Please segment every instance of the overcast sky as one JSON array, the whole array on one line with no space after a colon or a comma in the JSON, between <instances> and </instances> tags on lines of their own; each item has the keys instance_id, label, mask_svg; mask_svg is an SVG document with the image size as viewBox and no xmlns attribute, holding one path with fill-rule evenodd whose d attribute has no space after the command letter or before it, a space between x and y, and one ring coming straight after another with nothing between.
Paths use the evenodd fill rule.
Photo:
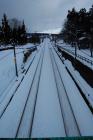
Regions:
<instances>
[{"instance_id":1,"label":"overcast sky","mask_svg":"<svg viewBox=\"0 0 93 140\"><path fill-rule=\"evenodd\" d=\"M38 31L42 32L42 31L54 29L61 28L65 18L66 18L67 12L68 10L73 8L74 6L78 11L81 8L86 8L88 10L91 6L93 4L93 0L0 0L0 21L4 12L5 13L6 13L9 18L14 18L14 17L22 20L23 18L27 26L29 31L35 32Z\"/></svg>"}]
</instances>

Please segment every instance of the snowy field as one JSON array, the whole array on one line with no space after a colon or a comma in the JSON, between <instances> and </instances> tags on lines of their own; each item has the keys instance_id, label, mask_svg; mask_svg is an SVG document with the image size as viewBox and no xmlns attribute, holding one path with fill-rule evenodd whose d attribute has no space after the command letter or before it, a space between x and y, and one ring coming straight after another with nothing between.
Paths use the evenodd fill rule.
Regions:
<instances>
[{"instance_id":1,"label":"snowy field","mask_svg":"<svg viewBox=\"0 0 93 140\"><path fill-rule=\"evenodd\" d=\"M3 93L8 87L13 85L16 79L15 63L14 60L14 51L12 50L8 50L4 51L1 51L0 54L0 97ZM16 49L16 56L17 60L18 74L20 75L22 71L21 68L21 67L23 64L23 60L24 54L23 54L26 50L26 48L29 48L33 46L33 44L26 44L28 45L21 46L19 47L24 49ZM11 47L13 46L9 46L7 47Z\"/></svg>"},{"instance_id":2,"label":"snowy field","mask_svg":"<svg viewBox=\"0 0 93 140\"><path fill-rule=\"evenodd\" d=\"M92 91L84 81L79 75L78 72L74 72L72 65L68 61L64 61L64 65L62 62L55 51L52 45L52 44L48 38L45 38L43 44L39 45L43 47L38 47L38 52L37 50L36 55L32 62L30 67L19 87L18 87L16 91L14 91L15 87L10 90L7 95L3 100L3 101L0 105L0 137L11 138L45 138L78 136L93 136L93 115L81 94L78 88L72 78L68 72L66 67L71 70L75 78L80 77L77 79L81 82L80 84L83 89L83 85L87 86L86 90L90 89L90 95L91 99L89 99L92 104L92 96L91 91ZM86 91L86 95L87 97L87 93Z\"/></svg>"},{"instance_id":3,"label":"snowy field","mask_svg":"<svg viewBox=\"0 0 93 140\"><path fill-rule=\"evenodd\" d=\"M6 91L7 85L8 87L10 83L11 85L13 81L16 76L15 72L15 68L13 55L14 55L12 50L6 50L8 51L0 52L0 97L4 91L5 89Z\"/></svg>"}]
</instances>

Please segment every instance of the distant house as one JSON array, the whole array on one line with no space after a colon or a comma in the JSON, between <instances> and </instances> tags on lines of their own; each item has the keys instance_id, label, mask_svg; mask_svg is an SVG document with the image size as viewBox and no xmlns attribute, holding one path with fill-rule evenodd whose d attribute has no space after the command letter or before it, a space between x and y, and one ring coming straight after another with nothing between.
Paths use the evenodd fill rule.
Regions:
<instances>
[{"instance_id":1,"label":"distant house","mask_svg":"<svg viewBox=\"0 0 93 140\"><path fill-rule=\"evenodd\" d=\"M89 48L89 38L87 37L80 37L78 41L78 44L79 48L84 49Z\"/></svg>"}]
</instances>

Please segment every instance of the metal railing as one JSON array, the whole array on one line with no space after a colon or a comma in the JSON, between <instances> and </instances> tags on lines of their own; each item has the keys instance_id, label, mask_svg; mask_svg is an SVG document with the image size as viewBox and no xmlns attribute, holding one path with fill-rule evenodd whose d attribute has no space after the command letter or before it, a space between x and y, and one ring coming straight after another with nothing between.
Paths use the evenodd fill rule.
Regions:
<instances>
[{"instance_id":1,"label":"metal railing","mask_svg":"<svg viewBox=\"0 0 93 140\"><path fill-rule=\"evenodd\" d=\"M82 60L83 60L88 63L92 65L93 65L93 61L79 54L78 53L76 57L81 59ZM69 53L75 56L75 52L74 52L71 50L65 48L57 44L56 46L61 50L64 51L66 51L66 53Z\"/></svg>"}]
</instances>

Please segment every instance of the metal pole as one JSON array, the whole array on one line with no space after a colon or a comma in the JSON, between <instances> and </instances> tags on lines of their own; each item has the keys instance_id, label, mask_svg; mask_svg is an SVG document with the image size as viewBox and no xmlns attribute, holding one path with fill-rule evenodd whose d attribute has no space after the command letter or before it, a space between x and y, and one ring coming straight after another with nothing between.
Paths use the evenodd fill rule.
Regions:
<instances>
[{"instance_id":1,"label":"metal pole","mask_svg":"<svg viewBox=\"0 0 93 140\"><path fill-rule=\"evenodd\" d=\"M77 43L75 43L75 59L76 61L77 53Z\"/></svg>"},{"instance_id":2,"label":"metal pole","mask_svg":"<svg viewBox=\"0 0 93 140\"><path fill-rule=\"evenodd\" d=\"M16 56L15 45L14 46L14 57L15 67L16 75L18 78L18 72L17 63Z\"/></svg>"}]
</instances>

